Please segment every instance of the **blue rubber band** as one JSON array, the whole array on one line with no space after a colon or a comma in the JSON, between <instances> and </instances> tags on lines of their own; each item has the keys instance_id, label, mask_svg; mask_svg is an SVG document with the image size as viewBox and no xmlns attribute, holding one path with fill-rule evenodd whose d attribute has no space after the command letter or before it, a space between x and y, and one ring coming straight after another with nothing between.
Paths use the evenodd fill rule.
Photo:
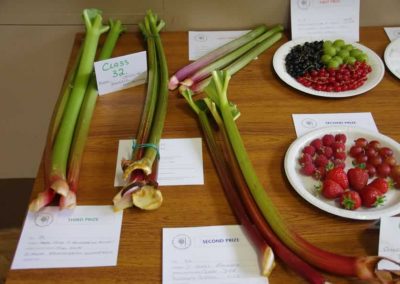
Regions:
<instances>
[{"instance_id":1,"label":"blue rubber band","mask_svg":"<svg viewBox=\"0 0 400 284\"><path fill-rule=\"evenodd\" d=\"M156 156L159 160L160 158L160 156L158 146L156 144L150 143L138 144L136 143L136 139L133 139L132 144L132 148L134 152L136 149L145 148L154 148L152 149L156 150Z\"/></svg>"}]
</instances>

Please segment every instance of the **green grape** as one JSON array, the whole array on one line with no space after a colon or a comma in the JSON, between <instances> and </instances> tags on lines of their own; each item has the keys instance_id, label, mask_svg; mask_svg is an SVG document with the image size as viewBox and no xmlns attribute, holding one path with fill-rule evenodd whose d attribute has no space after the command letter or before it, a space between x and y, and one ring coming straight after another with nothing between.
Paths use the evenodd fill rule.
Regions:
<instances>
[{"instance_id":1,"label":"green grape","mask_svg":"<svg viewBox=\"0 0 400 284\"><path fill-rule=\"evenodd\" d=\"M330 55L326 54L324 54L321 58L322 63L327 64L332 58Z\"/></svg>"},{"instance_id":2,"label":"green grape","mask_svg":"<svg viewBox=\"0 0 400 284\"><path fill-rule=\"evenodd\" d=\"M336 60L333 59L329 61L327 65L329 69L330 68L337 69L339 67L340 63Z\"/></svg>"},{"instance_id":3,"label":"green grape","mask_svg":"<svg viewBox=\"0 0 400 284\"><path fill-rule=\"evenodd\" d=\"M329 47L332 46L332 42L328 40L329 41L324 41L323 44L323 48Z\"/></svg>"},{"instance_id":4,"label":"green grape","mask_svg":"<svg viewBox=\"0 0 400 284\"><path fill-rule=\"evenodd\" d=\"M349 58L350 52L348 50L344 49L343 49L339 51L337 55L343 59L347 58L348 56Z\"/></svg>"},{"instance_id":5,"label":"green grape","mask_svg":"<svg viewBox=\"0 0 400 284\"><path fill-rule=\"evenodd\" d=\"M361 54L362 54L362 51L358 49L354 49L350 51L350 56L355 57L356 57Z\"/></svg>"},{"instance_id":6,"label":"green grape","mask_svg":"<svg viewBox=\"0 0 400 284\"><path fill-rule=\"evenodd\" d=\"M343 59L342 58L338 56L335 56L331 59L338 62L339 64L339 65L343 63Z\"/></svg>"},{"instance_id":7,"label":"green grape","mask_svg":"<svg viewBox=\"0 0 400 284\"><path fill-rule=\"evenodd\" d=\"M368 57L365 53L361 53L363 54L358 54L360 55L356 56L357 61L363 62L367 61Z\"/></svg>"},{"instance_id":8,"label":"green grape","mask_svg":"<svg viewBox=\"0 0 400 284\"><path fill-rule=\"evenodd\" d=\"M326 54L331 56L335 56L336 54L336 48L332 46L328 46L330 47L327 47L323 49L325 55Z\"/></svg>"},{"instance_id":9,"label":"green grape","mask_svg":"<svg viewBox=\"0 0 400 284\"><path fill-rule=\"evenodd\" d=\"M344 46L343 49L347 50L348 51L354 50L353 49L354 47L350 44L348 44Z\"/></svg>"},{"instance_id":10,"label":"green grape","mask_svg":"<svg viewBox=\"0 0 400 284\"><path fill-rule=\"evenodd\" d=\"M344 46L345 44L344 40L340 39L338 39L334 41L333 44L335 47L340 47L340 48Z\"/></svg>"},{"instance_id":11,"label":"green grape","mask_svg":"<svg viewBox=\"0 0 400 284\"><path fill-rule=\"evenodd\" d=\"M344 59L344 63L352 65L356 62L356 58L351 56L348 57Z\"/></svg>"}]
</instances>

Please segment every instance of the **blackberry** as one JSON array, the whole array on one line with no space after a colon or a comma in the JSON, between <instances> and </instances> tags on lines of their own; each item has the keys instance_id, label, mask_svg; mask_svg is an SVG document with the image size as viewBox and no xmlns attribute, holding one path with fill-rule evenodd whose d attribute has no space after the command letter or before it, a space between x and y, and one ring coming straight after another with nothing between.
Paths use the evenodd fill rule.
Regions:
<instances>
[{"instance_id":1,"label":"blackberry","mask_svg":"<svg viewBox=\"0 0 400 284\"><path fill-rule=\"evenodd\" d=\"M323 41L315 41L311 42L306 42L303 44L294 46L286 57L285 60L285 64L286 70L292 77L297 78L303 76L307 71L312 70L317 70L321 69L324 65L321 61L321 57L323 54Z\"/></svg>"}]
</instances>

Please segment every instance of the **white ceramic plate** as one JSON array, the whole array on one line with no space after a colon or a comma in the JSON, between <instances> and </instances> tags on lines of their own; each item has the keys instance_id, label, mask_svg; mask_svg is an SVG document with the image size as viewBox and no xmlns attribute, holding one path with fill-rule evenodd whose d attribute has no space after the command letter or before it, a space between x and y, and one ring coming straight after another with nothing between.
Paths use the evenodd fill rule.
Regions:
<instances>
[{"instance_id":1,"label":"white ceramic plate","mask_svg":"<svg viewBox=\"0 0 400 284\"><path fill-rule=\"evenodd\" d=\"M358 43L352 43L352 45L366 53L368 57L368 63L372 68L372 72L368 74L368 79L364 84L355 90L352 90L340 92L329 92L319 91L306 87L295 80L292 76L287 73L285 65L285 59L291 48L299 44L304 44L307 40L293 40L295 41L290 41L282 45L275 53L273 59L273 65L274 69L280 78L286 83L292 87L305 93L317 96L333 98L339 98L355 96L366 92L373 88L382 80L384 73L384 64L378 55L370 49ZM309 39L308 42L314 41Z\"/></svg>"},{"instance_id":2,"label":"white ceramic plate","mask_svg":"<svg viewBox=\"0 0 400 284\"><path fill-rule=\"evenodd\" d=\"M293 188L306 200L320 209L335 215L352 219L369 220L378 219L385 216L392 216L400 213L400 190L396 189L390 189L386 194L386 200L383 206L375 208L366 208L360 207L359 209L352 211L340 208L338 204L334 201L326 199L321 195L316 193L314 186L319 182L311 177L305 176L300 173L300 167L298 160L301 154L303 148L316 138L320 138L325 134L332 134L343 133L347 135L346 152L352 145L354 140L360 137L364 137L368 140L378 140L382 146L390 147L394 152L397 161L400 161L400 145L394 140L380 133L353 127L328 127L315 130L299 138L292 143L286 153L284 163L285 171L289 181ZM346 170L352 167L352 158L347 156L346 163Z\"/></svg>"},{"instance_id":3,"label":"white ceramic plate","mask_svg":"<svg viewBox=\"0 0 400 284\"><path fill-rule=\"evenodd\" d=\"M396 77L400 79L400 38L398 38L390 43L386 48L384 54L384 60L388 68Z\"/></svg>"}]
</instances>

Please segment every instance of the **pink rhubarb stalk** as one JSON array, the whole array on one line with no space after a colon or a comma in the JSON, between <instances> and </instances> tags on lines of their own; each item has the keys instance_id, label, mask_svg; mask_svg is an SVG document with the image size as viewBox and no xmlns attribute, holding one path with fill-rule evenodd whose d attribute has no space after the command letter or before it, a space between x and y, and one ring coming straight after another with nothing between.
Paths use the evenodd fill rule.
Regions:
<instances>
[{"instance_id":1,"label":"pink rhubarb stalk","mask_svg":"<svg viewBox=\"0 0 400 284\"><path fill-rule=\"evenodd\" d=\"M282 25L277 25L269 30L258 37L249 42L235 50L221 58L204 67L189 77L184 80L181 84L187 87L189 87L201 81L210 76L212 71L222 69L229 64L239 58L245 54L250 50L259 44L265 41L270 46L278 40L280 39L281 35L280 33L284 30Z\"/></svg>"},{"instance_id":2,"label":"pink rhubarb stalk","mask_svg":"<svg viewBox=\"0 0 400 284\"><path fill-rule=\"evenodd\" d=\"M170 90L176 89L181 81L182 81L193 74L200 69L206 66L241 46L257 37L266 31L267 29L265 25L260 25L260 26L240 37L220 47L201 57L195 61L189 64L178 71L171 77L168 86Z\"/></svg>"}]
</instances>

